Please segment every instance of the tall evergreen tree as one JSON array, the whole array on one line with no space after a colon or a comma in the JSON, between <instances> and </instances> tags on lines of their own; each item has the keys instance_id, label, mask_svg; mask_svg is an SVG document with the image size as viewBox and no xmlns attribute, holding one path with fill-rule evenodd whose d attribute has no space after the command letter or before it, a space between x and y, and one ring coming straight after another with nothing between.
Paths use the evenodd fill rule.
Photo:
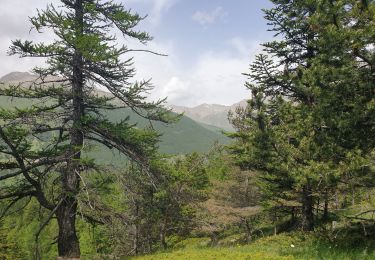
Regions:
<instances>
[{"instance_id":1,"label":"tall evergreen tree","mask_svg":"<svg viewBox=\"0 0 375 260\"><path fill-rule=\"evenodd\" d=\"M231 149L241 166L261 172L265 194L269 206L291 214L293 219L296 214L301 214L301 225L306 230L313 230L316 216L323 206L323 217L327 218L330 195L335 192L340 182L345 181L346 176L359 172L371 174L371 169L367 166L371 164L371 152L374 148L373 140L374 128L373 108L374 94L373 62L374 2L370 1L286 1L273 0L274 8L265 11L267 19L272 28L281 39L264 44L265 54L260 54L250 68L248 88L252 91L252 98L247 109L232 119L238 131L233 136L239 141Z\"/></svg>"},{"instance_id":2,"label":"tall evergreen tree","mask_svg":"<svg viewBox=\"0 0 375 260\"><path fill-rule=\"evenodd\" d=\"M135 71L132 67L131 49L116 43L117 34L122 34L126 39L132 38L144 44L152 38L146 33L134 29L143 18L127 10L124 6L113 1L89 0L61 0L59 8L49 4L45 10L39 10L37 15L30 20L34 29L40 33L45 30L52 31L55 39L52 43L39 43L17 40L13 41L9 54L24 57L39 57L46 58L47 67L33 69L40 79L26 85L2 86L0 92L1 96L16 98L10 107L1 109L0 144L1 160L0 164L2 185L0 198L9 201L9 208L20 200L30 197L35 197L41 206L51 211L50 217L42 227L55 215L59 229L57 242L59 257L80 258L80 249L75 226L78 209L77 197L81 189L81 171L95 167L95 162L86 154L94 143L117 150L124 154L147 170L149 157L153 155L159 135L151 128L141 129L129 123L127 118L117 123L111 122L106 116L106 111L125 107L150 120L170 121L169 112L162 107L163 100L155 102L148 102L145 95L152 87L149 81L131 83ZM111 95L98 95L98 88L106 89ZM17 101L26 101L31 105L24 107L17 107Z\"/></svg>"}]
</instances>

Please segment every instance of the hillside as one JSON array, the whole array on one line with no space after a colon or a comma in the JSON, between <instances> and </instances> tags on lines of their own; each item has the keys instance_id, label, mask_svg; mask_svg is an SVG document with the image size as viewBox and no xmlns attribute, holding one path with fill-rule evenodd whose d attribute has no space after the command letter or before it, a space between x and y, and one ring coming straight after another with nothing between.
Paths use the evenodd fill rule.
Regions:
<instances>
[{"instance_id":1,"label":"hillside","mask_svg":"<svg viewBox=\"0 0 375 260\"><path fill-rule=\"evenodd\" d=\"M246 101L244 100L231 106L227 106L216 104L203 104L195 107L189 108L191 107L177 106L171 105L172 110L177 113L183 113L187 116L198 122L203 123L201 124L217 127L229 131L233 131L233 128L228 120L228 115L229 111L234 111L238 107L246 107Z\"/></svg>"},{"instance_id":2,"label":"hillside","mask_svg":"<svg viewBox=\"0 0 375 260\"><path fill-rule=\"evenodd\" d=\"M210 129L185 116L180 119L180 121L172 125L168 125L158 122L154 122L153 125L156 130L164 136L161 137L160 150L162 153L175 154L197 152L207 152L216 141L223 144L227 143L230 140L222 134L218 129ZM149 121L140 117L128 109L118 109L120 110L108 111L108 117L115 122L130 116L131 123L137 123L139 127L143 127L149 124ZM23 72L13 72L0 78L0 82L15 84L21 82L34 80L36 76ZM12 106L23 107L30 105L31 100L21 99L12 99L0 97L0 108ZM100 159L107 160L113 157L113 153L105 153L106 155Z\"/></svg>"}]
</instances>

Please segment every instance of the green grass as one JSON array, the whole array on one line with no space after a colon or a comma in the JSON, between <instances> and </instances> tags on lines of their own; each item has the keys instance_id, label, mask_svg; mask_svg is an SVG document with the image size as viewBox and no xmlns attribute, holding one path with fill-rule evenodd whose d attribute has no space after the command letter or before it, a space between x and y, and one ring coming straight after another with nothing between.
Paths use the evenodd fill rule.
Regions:
<instances>
[{"instance_id":1,"label":"green grass","mask_svg":"<svg viewBox=\"0 0 375 260\"><path fill-rule=\"evenodd\" d=\"M230 247L208 247L209 240L205 238L197 238L186 240L175 246L176 249L168 252L164 252L143 256L130 258L134 260L162 260L179 259L183 260L198 259L206 260L221 259L232 259L230 260L249 259L253 260L262 259L309 259L340 260L375 259L375 255L374 250L364 247L347 247L337 244L328 242L320 238L316 235L297 234L284 234L262 238L248 245L234 245Z\"/></svg>"}]
</instances>

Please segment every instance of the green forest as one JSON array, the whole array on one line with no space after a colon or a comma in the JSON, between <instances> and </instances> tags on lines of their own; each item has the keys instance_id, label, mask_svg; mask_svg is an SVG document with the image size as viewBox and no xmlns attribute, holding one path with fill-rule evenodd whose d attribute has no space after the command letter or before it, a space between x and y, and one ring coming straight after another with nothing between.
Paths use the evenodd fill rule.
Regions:
<instances>
[{"instance_id":1,"label":"green forest","mask_svg":"<svg viewBox=\"0 0 375 260\"><path fill-rule=\"evenodd\" d=\"M119 44L119 38L144 44L153 40L152 36L142 30L143 16L116 0L61 0L38 11L26 26L41 34L50 31L55 36L52 42L13 39L7 54L22 58L45 58L45 65L32 70L35 79L28 82L0 82L0 260L29 259L302 259L375 259L375 0L272 0L272 8L262 10L269 29L275 35L272 41L262 43L261 50L246 71L237 71L244 78L243 87L250 93L246 105L229 112L227 116L233 130L224 130L199 123L168 108L165 98L151 102L147 95L154 88L151 80L136 81L132 48ZM143 53L149 55L165 55L147 49L147 44Z\"/></svg>"}]
</instances>

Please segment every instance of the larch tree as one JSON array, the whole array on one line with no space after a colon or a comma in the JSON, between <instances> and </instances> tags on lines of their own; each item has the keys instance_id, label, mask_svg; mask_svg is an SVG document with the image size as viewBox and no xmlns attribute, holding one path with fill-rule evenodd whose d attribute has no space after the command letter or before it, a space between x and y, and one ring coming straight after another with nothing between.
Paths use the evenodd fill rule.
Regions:
<instances>
[{"instance_id":1,"label":"larch tree","mask_svg":"<svg viewBox=\"0 0 375 260\"><path fill-rule=\"evenodd\" d=\"M44 30L54 32L54 41L50 43L14 40L8 54L23 57L39 57L46 58L46 67L37 67L32 71L38 75L38 80L26 84L12 85L2 85L0 92L1 96L14 98L11 106L0 109L1 124L0 128L1 180L0 198L9 204L4 211L32 196L41 206L50 211L50 217L41 226L41 230L52 217L56 217L59 231L57 242L59 256L65 258L80 258L80 248L76 230L76 217L78 213L78 196L82 188L81 171L96 167L95 160L89 157L90 147L94 144L117 150L140 165L147 172L149 159L155 153L159 135L151 128L138 128L135 124L130 124L125 114L122 121L115 123L106 118L106 111L123 108L127 108L144 118L166 122L174 121L163 105L164 100L148 102L146 95L152 87L149 81L136 82L131 80L136 72L132 66L131 50L117 41L119 35L145 43L152 39L148 34L134 29L143 18L127 9L124 5L102 0L61 0L59 7L49 4L45 10L38 10L38 14L30 19L33 29L42 34ZM105 89L111 94L101 95L96 89ZM17 106L18 101L28 102L27 106Z\"/></svg>"}]
</instances>

